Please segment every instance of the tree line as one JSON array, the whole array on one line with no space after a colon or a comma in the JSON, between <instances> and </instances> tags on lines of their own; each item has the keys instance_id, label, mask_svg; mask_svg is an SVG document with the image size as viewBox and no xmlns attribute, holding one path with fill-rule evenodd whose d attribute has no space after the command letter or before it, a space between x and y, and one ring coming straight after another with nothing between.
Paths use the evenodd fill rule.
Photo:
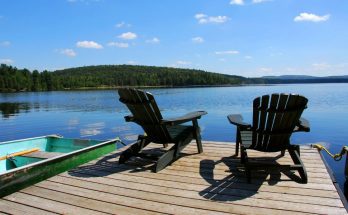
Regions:
<instances>
[{"instance_id":1,"label":"tree line","mask_svg":"<svg viewBox=\"0 0 348 215\"><path fill-rule=\"evenodd\" d=\"M336 77L326 77L322 78L316 77L303 79L299 78L298 79L277 77L275 78L246 78L241 76L220 74L216 73L193 69L188 69L165 67L146 66L136 65L111 65L89 66L65 69L51 72L47 71L40 72L36 70L30 71L27 69L19 69L8 65L0 64L0 92L37 91L67 90L72 89L97 88L114 88L128 86L140 87L149 86L177 87L184 86L214 86L252 84L279 84L310 83L348 83L348 76Z\"/></svg>"},{"instance_id":2,"label":"tree line","mask_svg":"<svg viewBox=\"0 0 348 215\"><path fill-rule=\"evenodd\" d=\"M91 66L72 68L51 72L47 71L39 72L36 70L30 71L27 69L19 69L18 68L3 64L0 67L0 92L19 91L47 91L73 89L90 88L136 86L189 86L198 85L203 86L249 84L247 83L263 82L249 79L239 76L227 75L199 70L164 67L128 65L111 65Z\"/></svg>"}]
</instances>

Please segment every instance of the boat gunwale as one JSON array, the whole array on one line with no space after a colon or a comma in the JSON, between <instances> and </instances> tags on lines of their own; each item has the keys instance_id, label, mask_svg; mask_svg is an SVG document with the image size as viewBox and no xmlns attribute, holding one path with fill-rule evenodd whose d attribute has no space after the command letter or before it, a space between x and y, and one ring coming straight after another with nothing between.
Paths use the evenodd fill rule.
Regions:
<instances>
[{"instance_id":1,"label":"boat gunwale","mask_svg":"<svg viewBox=\"0 0 348 215\"><path fill-rule=\"evenodd\" d=\"M52 137L55 138L62 138L64 137L58 134L52 134L50 135L41 136L35 137L27 138L16 140L4 141L6 142L0 142L0 145L5 144L13 143L15 142L19 142L31 140L46 138Z\"/></svg>"}]
</instances>

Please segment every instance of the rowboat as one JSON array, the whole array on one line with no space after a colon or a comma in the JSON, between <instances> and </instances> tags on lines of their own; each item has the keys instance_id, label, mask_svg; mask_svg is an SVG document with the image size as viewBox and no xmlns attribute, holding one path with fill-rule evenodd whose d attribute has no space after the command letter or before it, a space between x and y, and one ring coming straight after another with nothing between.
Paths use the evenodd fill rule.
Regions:
<instances>
[{"instance_id":1,"label":"rowboat","mask_svg":"<svg viewBox=\"0 0 348 215\"><path fill-rule=\"evenodd\" d=\"M3 142L0 143L0 197L4 196L63 172L95 159L101 156L116 150L116 144L114 144L120 140L118 138L106 141L75 139L64 138L58 135L49 135L39 137Z\"/></svg>"}]
</instances>

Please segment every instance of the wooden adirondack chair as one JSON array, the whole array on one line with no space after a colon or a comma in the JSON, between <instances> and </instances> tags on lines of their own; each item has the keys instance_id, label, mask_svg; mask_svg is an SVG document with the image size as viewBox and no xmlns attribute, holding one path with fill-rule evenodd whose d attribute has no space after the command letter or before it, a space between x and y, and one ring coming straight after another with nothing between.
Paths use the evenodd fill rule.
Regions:
<instances>
[{"instance_id":1,"label":"wooden adirondack chair","mask_svg":"<svg viewBox=\"0 0 348 215\"><path fill-rule=\"evenodd\" d=\"M208 114L204 111L200 111L189 113L181 117L170 119L163 119L160 111L152 94L135 89L127 88L123 88L118 90L120 98L119 100L126 105L132 114L124 118L128 122L134 122L142 127L146 134L146 135L138 135L138 141L120 155L119 162L120 164L124 163L133 156L152 159L157 161L154 170L156 173L164 168L179 157L180 152L192 139L196 139L197 147L199 153L203 152L200 133L200 129L198 125L198 120L203 115ZM161 144L163 144L165 148L170 143L174 144L170 149L160 156L155 156L148 153L142 152L143 148L151 142ZM186 125L180 125L188 121L192 121L192 126Z\"/></svg>"},{"instance_id":2,"label":"wooden adirondack chair","mask_svg":"<svg viewBox=\"0 0 348 215\"><path fill-rule=\"evenodd\" d=\"M253 121L252 125L244 122L242 116L237 114L229 115L228 118L229 122L237 126L236 143L236 157L238 155L239 146L241 150L241 161L245 166L245 170L249 184L251 181L251 169L260 169L273 166L248 162L247 149L251 149L266 152L280 152L283 157L287 149L295 165L277 165L276 168L284 171L293 170L297 170L303 183L307 183L307 174L303 163L300 157L300 146L290 144L290 137L293 132L301 131L310 132L309 122L303 118L300 118L302 113L307 106L308 99L300 95L286 94L272 94L271 96L267 95L253 99Z\"/></svg>"}]
</instances>

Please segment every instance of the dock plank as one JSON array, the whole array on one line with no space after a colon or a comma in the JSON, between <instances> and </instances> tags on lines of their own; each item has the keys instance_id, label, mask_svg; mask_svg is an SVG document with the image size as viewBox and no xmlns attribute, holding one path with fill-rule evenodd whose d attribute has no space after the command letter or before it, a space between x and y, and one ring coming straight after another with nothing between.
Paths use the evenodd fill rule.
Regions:
<instances>
[{"instance_id":1,"label":"dock plank","mask_svg":"<svg viewBox=\"0 0 348 215\"><path fill-rule=\"evenodd\" d=\"M286 172L281 173L276 170L252 172L252 183L248 184L238 157L234 157L235 145L223 142L203 141L204 152L198 155L195 143L188 145L183 151L182 157L171 165L158 173L151 172L153 164L142 159L133 159L125 164L118 164L118 156L126 147L105 156L53 177L10 195L0 199L0 212L12 214L18 214L26 208L34 214L36 210L49 213L120 214L233 214L348 214L342 202L321 158L317 151L306 146L301 146L301 156L308 172L309 181L306 185L296 182L296 173ZM290 164L292 160L287 152L284 157L273 158L280 153L263 153L251 151L247 154L258 162L276 162L280 164ZM153 150L162 146L151 143L147 150Z\"/></svg>"},{"instance_id":2,"label":"dock plank","mask_svg":"<svg viewBox=\"0 0 348 215\"><path fill-rule=\"evenodd\" d=\"M90 210L85 208L63 203L58 201L54 201L47 199L44 197L39 197L35 195L30 195L25 193L19 192L18 192L5 197L4 198L4 199L21 204L23 204L37 208L55 213L62 214L82 214L86 215L101 214L107 214L96 211ZM49 196L53 196L53 193L52 195Z\"/></svg>"},{"instance_id":3,"label":"dock plank","mask_svg":"<svg viewBox=\"0 0 348 215\"><path fill-rule=\"evenodd\" d=\"M47 215L56 214L58 213L55 213L47 211L29 206L22 204L1 199L0 202L0 214L8 214L21 215L25 214L32 215L43 214Z\"/></svg>"}]
</instances>

